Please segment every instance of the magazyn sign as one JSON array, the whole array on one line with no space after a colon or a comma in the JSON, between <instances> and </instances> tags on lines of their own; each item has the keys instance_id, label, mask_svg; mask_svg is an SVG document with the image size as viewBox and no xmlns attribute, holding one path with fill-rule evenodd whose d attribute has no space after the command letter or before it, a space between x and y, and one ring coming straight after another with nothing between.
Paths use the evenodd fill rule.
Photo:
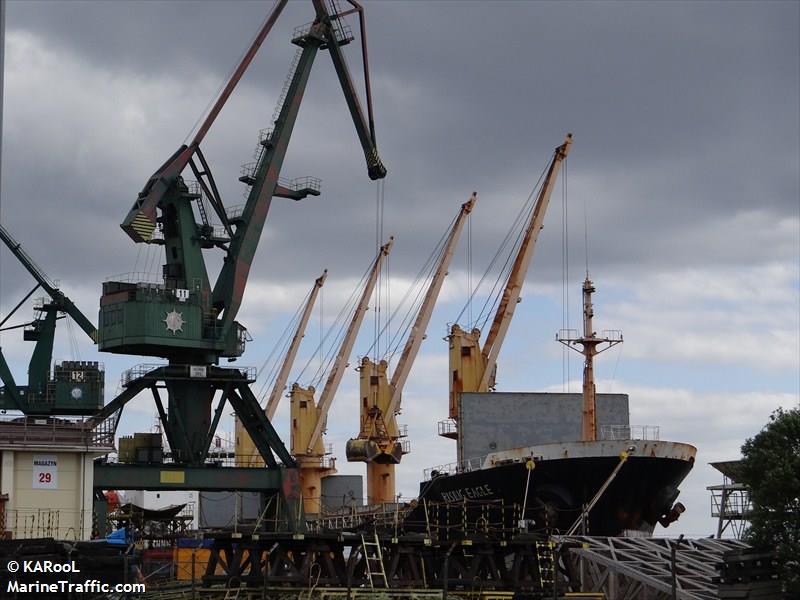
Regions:
<instances>
[{"instance_id":1,"label":"magazyn sign","mask_svg":"<svg viewBox=\"0 0 800 600\"><path fill-rule=\"evenodd\" d=\"M58 489L57 455L33 455L33 468L32 473L33 477L32 486L35 489Z\"/></svg>"}]
</instances>

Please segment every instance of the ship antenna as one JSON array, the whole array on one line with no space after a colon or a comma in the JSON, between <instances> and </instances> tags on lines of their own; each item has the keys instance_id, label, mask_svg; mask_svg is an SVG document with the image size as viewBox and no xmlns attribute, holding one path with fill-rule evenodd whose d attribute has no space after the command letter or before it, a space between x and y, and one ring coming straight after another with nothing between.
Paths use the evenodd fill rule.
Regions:
<instances>
[{"instance_id":1,"label":"ship antenna","mask_svg":"<svg viewBox=\"0 0 800 600\"><path fill-rule=\"evenodd\" d=\"M594 286L588 275L588 270L587 275L583 283L583 335L579 337L576 330L567 329L560 331L555 338L567 347L576 351L584 356L583 389L582 434L582 441L597 441L596 396L596 390L593 364L595 356L624 341L620 330L611 330L603 331L601 336L597 336L593 328L593 310L592 295L595 291Z\"/></svg>"},{"instance_id":2,"label":"ship antenna","mask_svg":"<svg viewBox=\"0 0 800 600\"><path fill-rule=\"evenodd\" d=\"M588 231L588 211L587 206L588 202L584 196L583 210L584 214L584 231L585 253L585 263L586 279L590 278L589 277L589 254Z\"/></svg>"}]
</instances>

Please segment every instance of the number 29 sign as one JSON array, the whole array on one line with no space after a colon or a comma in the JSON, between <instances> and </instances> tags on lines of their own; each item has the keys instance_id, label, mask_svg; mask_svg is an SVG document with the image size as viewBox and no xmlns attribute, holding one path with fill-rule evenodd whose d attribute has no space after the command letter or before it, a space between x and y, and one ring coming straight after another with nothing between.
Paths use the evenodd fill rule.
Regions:
<instances>
[{"instance_id":1,"label":"number 29 sign","mask_svg":"<svg viewBox=\"0 0 800 600\"><path fill-rule=\"evenodd\" d=\"M57 474L57 456L53 455L33 455L33 475L32 488L37 489L57 489L58 485Z\"/></svg>"}]
</instances>

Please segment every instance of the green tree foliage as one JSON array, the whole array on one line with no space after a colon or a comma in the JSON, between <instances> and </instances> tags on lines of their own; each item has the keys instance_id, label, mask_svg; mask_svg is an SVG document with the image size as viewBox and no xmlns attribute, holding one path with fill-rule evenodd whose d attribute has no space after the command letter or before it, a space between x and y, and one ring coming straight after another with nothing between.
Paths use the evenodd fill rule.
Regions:
<instances>
[{"instance_id":1,"label":"green tree foliage","mask_svg":"<svg viewBox=\"0 0 800 600\"><path fill-rule=\"evenodd\" d=\"M769 423L754 438L748 439L742 447L742 483L747 485L751 490L752 510L747 539L754 546L772 548L776 550L784 582L791 598L800 598L800 409L785 411L779 409L771 415Z\"/></svg>"}]
</instances>

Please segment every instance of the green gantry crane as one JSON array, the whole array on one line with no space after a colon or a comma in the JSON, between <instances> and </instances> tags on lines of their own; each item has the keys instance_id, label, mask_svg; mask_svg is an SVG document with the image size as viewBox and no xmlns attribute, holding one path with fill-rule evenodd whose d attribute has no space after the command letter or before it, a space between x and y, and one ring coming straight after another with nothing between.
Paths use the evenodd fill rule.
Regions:
<instances>
[{"instance_id":1,"label":"green gantry crane","mask_svg":"<svg viewBox=\"0 0 800 600\"><path fill-rule=\"evenodd\" d=\"M0 224L0 238L36 281L36 285L0 323L0 329L40 287L50 297L35 308L35 319L30 322L5 328L5 330L23 328L23 340L35 342L35 348L29 363L27 386L17 384L0 348L0 378L4 385L0 390L0 410L20 410L27 416L62 415L92 415L103 407L104 373L100 363L91 361L65 361L56 364L52 374L50 370L57 321L62 313L72 318L85 333L96 343L97 329L77 307L48 277L4 227Z\"/></svg>"},{"instance_id":2,"label":"green gantry crane","mask_svg":"<svg viewBox=\"0 0 800 600\"><path fill-rule=\"evenodd\" d=\"M250 187L245 205L226 209L199 145L288 1L279 0L190 144L181 146L149 179L121 226L136 243L160 244L164 248L163 280L157 284L138 281L105 281L101 300L98 342L100 351L165 358L167 365L133 368L123 379L124 391L93 418L98 422L119 411L142 390L151 390L171 450L172 460L183 468L180 475L167 476L172 487L187 489L253 489L271 484L263 479L265 471L281 469L281 478L271 480L285 495L298 495L296 463L273 428L249 386L255 379L254 370L218 366L221 358L234 360L243 353L248 331L235 318L240 307L250 269L273 196L295 199L319 194L319 179L308 177L287 181L279 176L314 59L321 49L329 52L362 145L370 179L381 179L387 174L376 149L362 6L351 0L349 9L342 11L335 0L312 0L315 20L295 30L292 43L299 47L282 93L272 128L260 132L256 160L245 166L239 180ZM206 469L209 447L226 403L230 403L269 469ZM144 469L125 469L120 464L95 470L95 486L126 489L157 489L165 480ZM341 49L355 39L343 17L357 13L360 25L367 109L366 119ZM222 250L223 264L215 283L211 285L202 250ZM180 175L188 165L198 182L190 185ZM235 488L226 487L226 473L237 471ZM209 222L206 205L216 214L221 226L215 227ZM166 388L167 404L162 403L161 390ZM212 414L213 402L219 393L219 401Z\"/></svg>"}]
</instances>

